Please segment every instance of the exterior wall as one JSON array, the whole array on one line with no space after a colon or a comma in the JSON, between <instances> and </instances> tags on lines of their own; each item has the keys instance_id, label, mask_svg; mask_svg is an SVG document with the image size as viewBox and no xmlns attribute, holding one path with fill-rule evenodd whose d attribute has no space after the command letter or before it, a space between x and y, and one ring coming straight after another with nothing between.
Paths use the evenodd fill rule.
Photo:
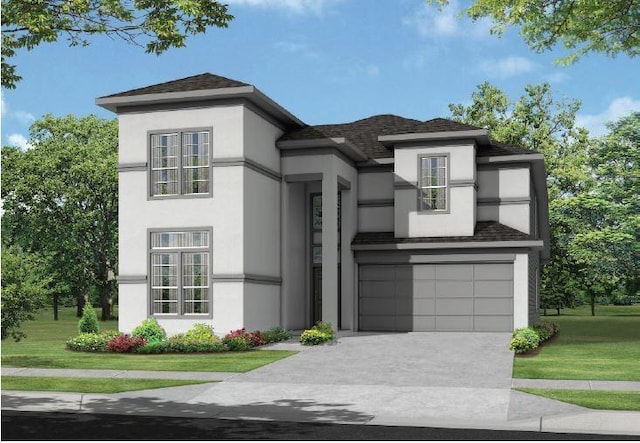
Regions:
<instances>
[{"instance_id":1,"label":"exterior wall","mask_svg":"<svg viewBox=\"0 0 640 443\"><path fill-rule=\"evenodd\" d=\"M525 327L529 325L529 256L525 253L516 254L514 265L514 276L513 280L514 288L514 329Z\"/></svg>"},{"instance_id":2,"label":"exterior wall","mask_svg":"<svg viewBox=\"0 0 640 443\"><path fill-rule=\"evenodd\" d=\"M134 164L148 164L148 131L203 127L212 127L213 176L212 197L194 198L149 199L149 176L147 170L124 170L119 173L119 276L125 279L133 276L144 279L144 283L120 283L120 313L119 330L129 332L149 315L149 260L148 229L203 227L213 227L211 272L213 299L213 319L165 319L158 317L159 323L170 333L184 331L195 321L211 324L219 334L243 326L242 283L216 276L244 274L244 175L242 166L217 167L215 160L241 157L243 142L242 106L223 106L212 108L131 113L119 115L119 161L121 165Z\"/></svg>"},{"instance_id":3,"label":"exterior wall","mask_svg":"<svg viewBox=\"0 0 640 443\"><path fill-rule=\"evenodd\" d=\"M537 324L540 320L539 284L540 262L538 253L533 252L529 254L529 270L528 281L529 301L528 299L529 316L528 320L530 325Z\"/></svg>"},{"instance_id":4,"label":"exterior wall","mask_svg":"<svg viewBox=\"0 0 640 443\"><path fill-rule=\"evenodd\" d=\"M280 168L280 152L275 145L277 139L283 134L282 130L248 108L243 108L244 126L244 143L243 148L244 156L274 171L279 172Z\"/></svg>"},{"instance_id":5,"label":"exterior wall","mask_svg":"<svg viewBox=\"0 0 640 443\"><path fill-rule=\"evenodd\" d=\"M477 221L496 221L525 233L531 233L531 210L530 206L533 198L531 187L531 173L529 167L483 167L478 172L478 196Z\"/></svg>"},{"instance_id":6,"label":"exterior wall","mask_svg":"<svg viewBox=\"0 0 640 443\"><path fill-rule=\"evenodd\" d=\"M367 172L358 174L358 232L390 232L394 230L394 207L393 203L394 195L394 176L392 172Z\"/></svg>"},{"instance_id":7,"label":"exterior wall","mask_svg":"<svg viewBox=\"0 0 640 443\"><path fill-rule=\"evenodd\" d=\"M273 285L246 283L243 286L243 315L244 321L243 326L248 330L265 330L275 326L280 325L280 285Z\"/></svg>"},{"instance_id":8,"label":"exterior wall","mask_svg":"<svg viewBox=\"0 0 640 443\"><path fill-rule=\"evenodd\" d=\"M472 141L446 144L437 144L396 148L394 169L395 177L395 198L394 225L396 237L470 236L474 234L476 197L475 186L475 147ZM449 188L448 207L447 211L420 211L418 205L419 170L418 159L420 155L448 155L448 184Z\"/></svg>"},{"instance_id":9,"label":"exterior wall","mask_svg":"<svg viewBox=\"0 0 640 443\"><path fill-rule=\"evenodd\" d=\"M368 207L358 206L358 232L390 232L394 231L394 207L391 205L388 206Z\"/></svg>"}]
</instances>

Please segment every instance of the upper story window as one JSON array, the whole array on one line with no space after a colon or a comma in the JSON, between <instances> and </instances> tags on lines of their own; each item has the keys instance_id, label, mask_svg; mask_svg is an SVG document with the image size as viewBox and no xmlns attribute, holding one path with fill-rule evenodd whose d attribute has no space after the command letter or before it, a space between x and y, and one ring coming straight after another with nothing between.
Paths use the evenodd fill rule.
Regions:
<instances>
[{"instance_id":1,"label":"upper story window","mask_svg":"<svg viewBox=\"0 0 640 443\"><path fill-rule=\"evenodd\" d=\"M170 231L152 232L150 245L151 293L151 315L166 315L181 316L211 314L210 270L211 248L211 230L197 230L185 231Z\"/></svg>"},{"instance_id":2,"label":"upper story window","mask_svg":"<svg viewBox=\"0 0 640 443\"><path fill-rule=\"evenodd\" d=\"M151 163L151 197L190 195L206 195L210 193L211 183L211 170L210 166L211 146L211 130L196 130L194 131L180 131L151 134L150 139Z\"/></svg>"},{"instance_id":3,"label":"upper story window","mask_svg":"<svg viewBox=\"0 0 640 443\"><path fill-rule=\"evenodd\" d=\"M441 156L426 156L420 157L420 175L419 192L420 210L433 211L446 211L448 208L448 157L443 155Z\"/></svg>"}]
</instances>

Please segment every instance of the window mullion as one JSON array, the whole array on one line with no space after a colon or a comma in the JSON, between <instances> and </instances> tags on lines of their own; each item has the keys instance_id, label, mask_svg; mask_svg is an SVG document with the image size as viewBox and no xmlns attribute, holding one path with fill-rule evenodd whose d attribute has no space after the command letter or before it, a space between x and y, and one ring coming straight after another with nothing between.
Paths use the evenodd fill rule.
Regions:
<instances>
[{"instance_id":1,"label":"window mullion","mask_svg":"<svg viewBox=\"0 0 640 443\"><path fill-rule=\"evenodd\" d=\"M183 296L183 256L184 252L178 252L178 268L177 272L178 276L178 289L177 300L178 306L176 310L179 316L184 315L183 310L183 300L182 302Z\"/></svg>"},{"instance_id":2,"label":"window mullion","mask_svg":"<svg viewBox=\"0 0 640 443\"><path fill-rule=\"evenodd\" d=\"M183 188L183 132L178 131L178 153L177 151L178 161L177 163L178 167L178 195L184 195Z\"/></svg>"}]
</instances>

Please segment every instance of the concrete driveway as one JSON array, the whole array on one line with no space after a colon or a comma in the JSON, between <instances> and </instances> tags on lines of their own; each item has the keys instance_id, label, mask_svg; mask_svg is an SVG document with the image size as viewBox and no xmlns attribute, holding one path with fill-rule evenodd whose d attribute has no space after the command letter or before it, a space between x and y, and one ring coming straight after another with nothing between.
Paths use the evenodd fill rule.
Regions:
<instances>
[{"instance_id":1,"label":"concrete driveway","mask_svg":"<svg viewBox=\"0 0 640 443\"><path fill-rule=\"evenodd\" d=\"M238 417L238 410L247 418L263 418L299 421L329 420L335 422L404 425L464 426L481 428L508 429L512 428L538 430L540 415L574 413L583 408L511 391L513 354L508 348L510 333L410 333L360 334L341 336L334 344L312 347L302 347L297 344L277 344L275 348L294 348L301 351L296 355L250 372L232 377L190 399L190 403L213 404L220 407L220 416Z\"/></svg>"}]
</instances>

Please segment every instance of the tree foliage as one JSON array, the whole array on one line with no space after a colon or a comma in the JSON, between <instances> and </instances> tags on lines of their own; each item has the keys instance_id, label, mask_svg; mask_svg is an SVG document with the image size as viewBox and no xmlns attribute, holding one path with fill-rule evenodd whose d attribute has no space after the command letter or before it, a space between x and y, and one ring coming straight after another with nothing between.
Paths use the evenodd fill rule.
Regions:
<instances>
[{"instance_id":1,"label":"tree foliage","mask_svg":"<svg viewBox=\"0 0 640 443\"><path fill-rule=\"evenodd\" d=\"M502 35L506 27L518 27L521 35L530 48L537 52L548 51L559 45L569 51L568 55L557 60L561 64L570 64L591 51L612 56L623 53L631 57L640 55L640 0L545 0L541 1L519 0L476 0L463 12L472 19L488 18L493 21L492 33ZM448 4L450 0L426 0L431 3Z\"/></svg>"},{"instance_id":2,"label":"tree foliage","mask_svg":"<svg viewBox=\"0 0 640 443\"><path fill-rule=\"evenodd\" d=\"M12 147L2 147L3 240L46 258L48 273L54 277L54 285L58 291L67 291L80 296L91 290L100 294L103 320L110 317L109 301L114 295L114 282L110 278L117 266L117 216L118 212L117 157L117 122L92 116L81 118L70 116L58 118L47 115L30 126L32 149L25 151Z\"/></svg>"},{"instance_id":3,"label":"tree foliage","mask_svg":"<svg viewBox=\"0 0 640 443\"><path fill-rule=\"evenodd\" d=\"M488 129L491 137L498 141L539 151L544 155L548 177L551 261L543 269L541 277L541 303L544 308L558 308L572 306L577 296L587 294L593 308L596 295L605 296L622 286L628 295L634 295L638 289L640 270L640 164L640 113L635 113L609 125L610 134L600 139L591 139L586 130L575 125L575 118L581 104L574 100L555 100L548 84L525 86L525 93L516 101L510 100L504 92L487 83L483 83L472 96L472 103L468 105L452 104L450 108L454 119Z\"/></svg>"},{"instance_id":4,"label":"tree foliage","mask_svg":"<svg viewBox=\"0 0 640 443\"><path fill-rule=\"evenodd\" d=\"M19 329L24 321L33 319L36 311L44 306L49 292L48 284L50 283L42 264L35 255L26 253L18 247L2 246L2 276L1 281L2 295L0 301L1 309L1 340L11 337L17 341L27 336Z\"/></svg>"},{"instance_id":5,"label":"tree foliage","mask_svg":"<svg viewBox=\"0 0 640 443\"><path fill-rule=\"evenodd\" d=\"M215 0L70 0L5 0L2 9L2 87L13 88L20 79L16 71L16 66L9 63L9 59L20 49L30 50L44 42L54 42L62 38L66 39L71 46L85 46L89 44L89 37L98 34L120 39L140 46L144 45L147 53L160 54L170 48L184 47L187 36L205 33L208 27L226 27L233 18L227 11L227 5Z\"/></svg>"}]
</instances>

